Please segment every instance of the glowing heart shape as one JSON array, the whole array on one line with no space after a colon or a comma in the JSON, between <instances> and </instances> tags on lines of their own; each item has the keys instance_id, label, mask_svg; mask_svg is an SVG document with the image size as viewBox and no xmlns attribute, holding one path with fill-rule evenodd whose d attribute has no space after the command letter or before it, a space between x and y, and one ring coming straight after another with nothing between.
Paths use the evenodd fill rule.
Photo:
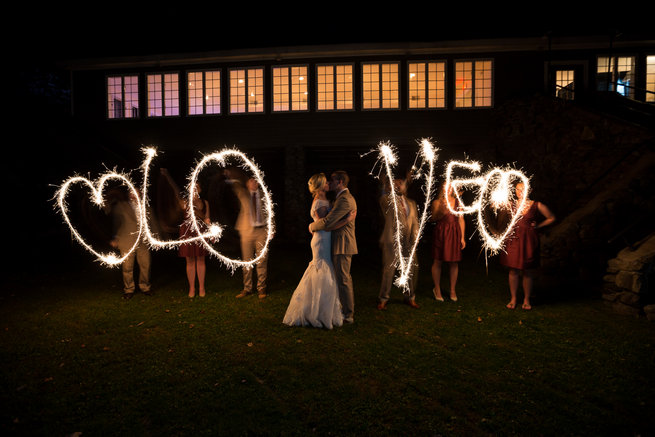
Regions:
<instances>
[{"instance_id":1,"label":"glowing heart shape","mask_svg":"<svg viewBox=\"0 0 655 437\"><path fill-rule=\"evenodd\" d=\"M121 264L140 242L143 229L143 224L141 219L142 215L137 213L138 230L137 237L133 246L122 257L118 257L113 253L103 254L98 252L89 245L79 233L70 221L66 200L70 187L75 184L82 184L87 186L91 191L91 198L94 204L101 208L105 207L105 200L102 193L107 182L114 180L120 181L127 186L133 195L137 206L136 210L141 212L141 203L136 189L130 180L126 175L110 172L101 176L95 184L88 179L80 176L73 177L67 180L59 189L57 193L58 206L75 239L84 247L98 258L102 262L108 265L113 266Z\"/></svg>"},{"instance_id":2,"label":"glowing heart shape","mask_svg":"<svg viewBox=\"0 0 655 437\"><path fill-rule=\"evenodd\" d=\"M454 208L446 201L447 206L452 213L458 215L473 213L478 213L478 229L486 249L490 250L492 254L501 250L506 239L512 232L516 223L521 216L526 203L529 189L529 178L519 171L514 169L505 169L495 168L491 170L483 177L476 177L465 179L452 179L452 172L455 167L461 167L474 172L479 172L481 166L476 162L462 162L452 161L447 165L446 180L446 193L452 187L458 202L458 208ZM484 210L487 204L490 203L494 209L502 208L511 210L511 201L510 182L512 178L520 180L524 185L523 195L516 210L512 212L510 221L504 232L498 237L494 237L489 231L484 219ZM470 205L465 205L460 194L460 188L473 186L477 191L476 200ZM486 202L486 193L490 193L490 202Z\"/></svg>"},{"instance_id":3,"label":"glowing heart shape","mask_svg":"<svg viewBox=\"0 0 655 437\"><path fill-rule=\"evenodd\" d=\"M76 176L65 181L57 192L58 207L76 240L105 264L113 266L121 264L136 247L142 237L154 248L172 248L181 244L199 241L207 248L210 253L218 258L233 271L238 267L250 268L265 256L274 233L273 218L273 205L270 193L264 182L262 173L256 165L243 153L234 149L227 149L204 157L195 168L190 177L188 188L189 198L187 203L189 207L188 215L197 235L189 238L166 241L158 239L151 231L149 226L147 189L150 165L156 153L155 148L146 148L143 152L147 155L142 165L143 179L141 197L127 175L112 172L102 175L96 184L83 177ZM251 260L236 260L223 256L212 247L208 239L216 241L222 235L222 228L219 224L213 223L209 225L209 230L205 232L200 231L192 204L192 195L196 188L198 175L205 166L214 161L224 166L226 158L235 157L243 162L243 167L250 170L258 182L264 194L267 220L267 239L264 247L256 257ZM136 212L139 228L136 241L129 251L119 258L114 253L102 254L94 250L77 231L69 219L67 206L65 201L69 188L74 184L82 183L89 187L93 195L92 199L97 206L104 207L102 192L104 187L107 182L115 179L119 180L130 189L136 200Z\"/></svg>"},{"instance_id":4,"label":"glowing heart shape","mask_svg":"<svg viewBox=\"0 0 655 437\"><path fill-rule=\"evenodd\" d=\"M485 240L487 246L494 253L501 249L505 240L512 232L516 223L523 213L527 200L528 195L529 179L522 173L516 170L509 170L493 169L487 173L484 184L480 193L480 206L478 210L478 227ZM520 179L525 188L521 199L518 199L518 205L512 213L510 221L504 232L497 238L489 233L486 224L484 220L482 203L487 192L491 192L491 202L494 208L503 207L511 210L510 203L510 178L513 177ZM500 181L496 184L490 183L496 174L500 177Z\"/></svg>"},{"instance_id":5,"label":"glowing heart shape","mask_svg":"<svg viewBox=\"0 0 655 437\"><path fill-rule=\"evenodd\" d=\"M420 152L423 161L428 163L429 169L424 188L425 198L425 202L419 223L418 231L408 257L404 257L402 253L407 253L403 249L401 238L402 233L401 224L399 217L399 207L397 203L397 197L394 184L390 183L391 194L390 197L394 212L394 219L396 226L394 236L396 252L396 261L399 274L395 281L396 286L403 288L404 294L409 292L411 269L413 260L416 255L416 250L429 215L428 211L432 196L432 192L434 183L434 162L436 158L435 150L431 142L427 139L422 139L421 144L422 148ZM396 164L397 160L392 146L388 143L383 143L379 145L379 157L383 162L386 170L386 174L389 181L393 181L392 166Z\"/></svg>"}]
</instances>

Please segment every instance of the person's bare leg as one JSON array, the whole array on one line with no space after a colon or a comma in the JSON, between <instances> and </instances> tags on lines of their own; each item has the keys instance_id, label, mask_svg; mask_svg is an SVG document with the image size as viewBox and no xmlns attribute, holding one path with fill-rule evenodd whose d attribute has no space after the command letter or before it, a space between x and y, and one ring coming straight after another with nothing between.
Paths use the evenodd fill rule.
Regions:
<instances>
[{"instance_id":1,"label":"person's bare leg","mask_svg":"<svg viewBox=\"0 0 655 437\"><path fill-rule=\"evenodd\" d=\"M442 261L435 259L432 265L431 271L434 284L433 292L436 300L443 301L440 285L440 281L442 268Z\"/></svg>"},{"instance_id":2,"label":"person's bare leg","mask_svg":"<svg viewBox=\"0 0 655 437\"><path fill-rule=\"evenodd\" d=\"M186 257L186 272L189 285L189 290L188 297L195 297L195 274L196 268L195 257Z\"/></svg>"},{"instance_id":3,"label":"person's bare leg","mask_svg":"<svg viewBox=\"0 0 655 437\"><path fill-rule=\"evenodd\" d=\"M196 269L198 278L199 286L199 297L205 297L206 292L205 287L205 277L206 273L205 256L197 256L196 259Z\"/></svg>"},{"instance_id":4,"label":"person's bare leg","mask_svg":"<svg viewBox=\"0 0 655 437\"><path fill-rule=\"evenodd\" d=\"M511 297L511 301L507 304L507 308L514 309L516 305L517 294L520 280L519 270L515 269L510 269L509 272L509 278L508 278Z\"/></svg>"},{"instance_id":5,"label":"person's bare leg","mask_svg":"<svg viewBox=\"0 0 655 437\"><path fill-rule=\"evenodd\" d=\"M450 299L453 301L457 301L456 289L456 285L458 277L458 262L451 262L449 268L450 290Z\"/></svg>"},{"instance_id":6,"label":"person's bare leg","mask_svg":"<svg viewBox=\"0 0 655 437\"><path fill-rule=\"evenodd\" d=\"M534 280L533 277L533 270L525 270L523 275L523 279L522 283L524 292L524 301L521 307L526 310L530 310L532 308L531 305L530 300L532 292Z\"/></svg>"}]
</instances>

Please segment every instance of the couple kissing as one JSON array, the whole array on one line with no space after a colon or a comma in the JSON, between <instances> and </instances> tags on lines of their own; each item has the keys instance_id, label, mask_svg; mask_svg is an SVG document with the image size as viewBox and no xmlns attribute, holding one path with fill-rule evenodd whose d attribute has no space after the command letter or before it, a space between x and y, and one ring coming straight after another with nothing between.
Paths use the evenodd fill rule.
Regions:
<instances>
[{"instance_id":1,"label":"couple kissing","mask_svg":"<svg viewBox=\"0 0 655 437\"><path fill-rule=\"evenodd\" d=\"M352 256L358 253L355 232L355 221L357 209L356 201L348 189L349 177L345 171L336 171L331 174L329 182L323 173L313 175L308 182L308 187L313 199L309 214L314 221L308 226L312 236L311 243L312 259L292 296L282 323L292 326L310 326L331 329L344 323L352 323L354 319L354 298L352 278L350 272ZM330 190L336 195L335 202L331 205L326 195Z\"/></svg>"}]
</instances>

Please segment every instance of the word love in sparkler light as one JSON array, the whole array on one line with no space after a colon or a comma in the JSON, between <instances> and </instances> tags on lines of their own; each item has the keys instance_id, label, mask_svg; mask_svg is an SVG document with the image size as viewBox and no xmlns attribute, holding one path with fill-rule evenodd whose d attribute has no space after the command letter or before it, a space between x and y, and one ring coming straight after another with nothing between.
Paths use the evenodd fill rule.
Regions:
<instances>
[{"instance_id":1,"label":"word love in sparkler light","mask_svg":"<svg viewBox=\"0 0 655 437\"><path fill-rule=\"evenodd\" d=\"M505 169L495 168L486 173L486 175L467 179L452 179L453 168L459 167L475 173L480 173L480 165L476 162L464 162L452 161L447 164L445 193L450 192L451 186L457 201L457 207L445 202L451 212L457 215L477 213L479 231L485 248L493 254L502 249L504 242L513 230L516 223L521 216L527 201L529 189L529 178L519 171L514 169ZM484 210L490 205L495 211L501 208L511 211L512 207L513 195L511 191L511 182L518 180L524 184L524 190L516 208L511 213L511 218L505 230L499 235L495 236L490 233L484 217ZM477 194L476 199L471 205L466 205L461 197L462 188L470 188Z\"/></svg>"},{"instance_id":2,"label":"word love in sparkler light","mask_svg":"<svg viewBox=\"0 0 655 437\"><path fill-rule=\"evenodd\" d=\"M120 265L143 239L153 248L169 248L196 241L204 245L211 255L215 256L233 271L238 267L251 268L265 255L274 233L273 208L272 197L264 181L262 173L254 162L241 152L234 149L227 149L204 156L191 173L187 189L189 198L187 202L189 219L197 235L190 238L165 241L159 239L152 233L149 225L147 188L150 165L157 152L154 148L145 148L146 157L141 167L143 175L141 194L126 174L111 172L103 174L95 183L84 177L76 176L65 181L58 190L56 195L58 208L76 240L103 263L112 266ZM267 220L267 238L264 246L256 257L250 260L236 260L223 255L212 247L210 241L217 241L222 234L222 227L216 223L209 224L207 231L202 232L198 225L193 206L193 194L196 190L198 174L213 162L225 167L228 158L235 158L241 162L242 167L250 172L257 181L264 194L264 204ZM71 187L76 184L81 184L90 188L92 202L100 208L106 207L103 191L106 184L114 179L127 187L133 198L138 226L134 245L119 258L113 253L101 254L88 244L75 228L69 217L66 199Z\"/></svg>"},{"instance_id":3,"label":"word love in sparkler light","mask_svg":"<svg viewBox=\"0 0 655 437\"><path fill-rule=\"evenodd\" d=\"M394 243L396 251L396 261L399 274L395 281L396 286L403 288L403 292L409 292L411 269L415 255L416 257L416 250L429 215L428 211L432 195L434 180L434 162L436 159L436 151L431 142L427 139L422 139L420 143L421 149L417 155L417 162L420 155L423 164L427 163L428 167L427 175L425 175L425 184L423 188L425 195L425 202L419 223L417 234L407 257L402 256L404 252L401 239L402 232L401 223L399 219L399 208L397 196L393 180L393 175L392 168L397 162L397 158L393 148L388 142L380 144L378 148L379 152L379 156L378 160L382 160L385 168L386 176L390 182L390 201L393 207L394 215L394 219L396 226L394 234ZM421 177L421 173L419 170L416 177Z\"/></svg>"}]
</instances>

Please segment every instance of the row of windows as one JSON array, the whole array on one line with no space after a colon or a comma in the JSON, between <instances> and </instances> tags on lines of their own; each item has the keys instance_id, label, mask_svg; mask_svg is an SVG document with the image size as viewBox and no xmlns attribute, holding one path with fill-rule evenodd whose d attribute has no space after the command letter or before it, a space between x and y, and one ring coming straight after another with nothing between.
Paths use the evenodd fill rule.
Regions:
<instances>
[{"instance_id":1,"label":"row of windows","mask_svg":"<svg viewBox=\"0 0 655 437\"><path fill-rule=\"evenodd\" d=\"M456 108L492 107L493 81L493 66L491 60L455 61L454 76L454 104ZM413 109L446 109L446 62L442 61L408 62L408 108ZM361 73L362 105L363 110L389 110L400 109L400 64L396 63L363 63ZM354 110L353 64L317 65L315 83L316 111ZM272 112L308 111L310 107L308 65L272 67ZM229 113L264 113L264 69L260 67L228 69ZM222 114L221 99L222 69L186 72L186 99L187 115ZM180 116L180 82L179 73L155 73L146 75L147 117ZM124 75L107 77L107 118L135 118L140 116L139 103L139 75Z\"/></svg>"},{"instance_id":2,"label":"row of windows","mask_svg":"<svg viewBox=\"0 0 655 437\"><path fill-rule=\"evenodd\" d=\"M612 91L629 98L635 98L636 89L634 85L636 74L635 70L636 64L635 57L627 56L620 56L614 57L600 56L597 58L596 75L596 82L597 90L602 91ZM574 100L575 94L575 70L564 69L555 71L555 92L557 97ZM645 102L655 102L655 56L646 56L646 80L645 89L646 91Z\"/></svg>"}]
</instances>

